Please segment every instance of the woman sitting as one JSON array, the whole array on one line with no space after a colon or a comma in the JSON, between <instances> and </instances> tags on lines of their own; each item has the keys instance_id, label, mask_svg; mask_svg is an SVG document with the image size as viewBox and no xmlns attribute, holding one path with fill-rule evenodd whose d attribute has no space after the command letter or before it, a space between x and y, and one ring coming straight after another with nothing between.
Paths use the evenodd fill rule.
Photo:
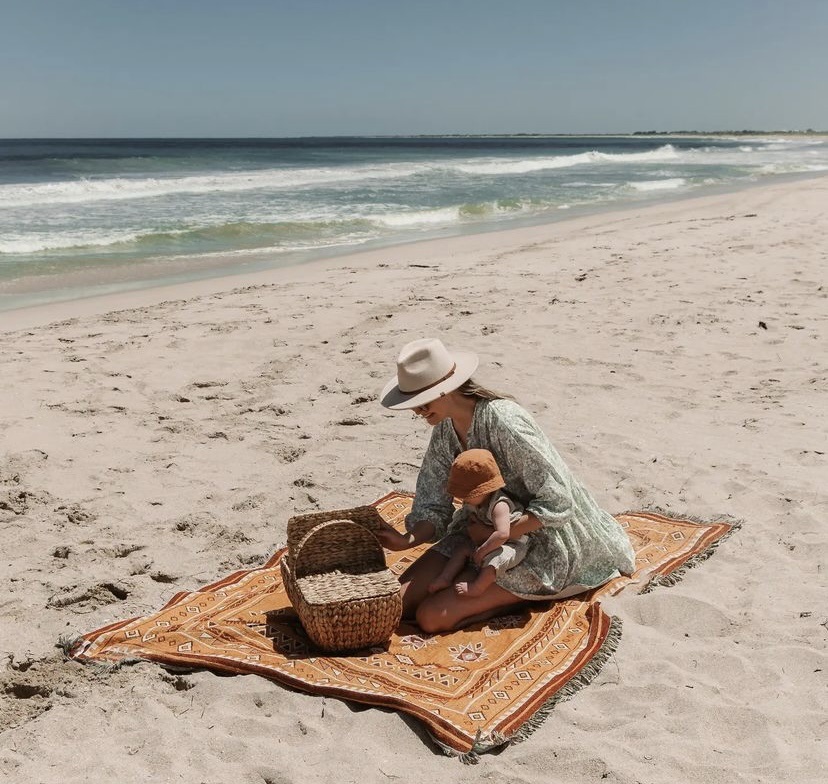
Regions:
<instances>
[{"instance_id":1,"label":"woman sitting","mask_svg":"<svg viewBox=\"0 0 828 784\"><path fill-rule=\"evenodd\" d=\"M378 534L385 548L401 551L429 541L439 540L401 576L404 617L414 617L425 632L448 631L516 608L530 601L557 599L573 596L634 570L634 555L629 539L617 521L599 507L586 489L580 484L528 412L511 399L478 385L470 378L479 365L477 356L469 352L450 352L439 339L422 339L406 344L398 355L396 376L383 388L380 403L391 410L412 410L434 429L418 476L414 501L404 535L389 526ZM495 582L477 595L459 594L452 586L431 594L428 588L444 570L447 561L468 536L481 541L488 535L484 523L468 520L465 509L455 513L452 497L446 489L449 470L457 454L468 449L487 449L493 454L505 483L504 492L524 507L523 517L510 525L513 537L528 535L528 548L522 560L511 569L499 571ZM475 580L474 568L465 569L459 580Z\"/></svg>"}]
</instances>

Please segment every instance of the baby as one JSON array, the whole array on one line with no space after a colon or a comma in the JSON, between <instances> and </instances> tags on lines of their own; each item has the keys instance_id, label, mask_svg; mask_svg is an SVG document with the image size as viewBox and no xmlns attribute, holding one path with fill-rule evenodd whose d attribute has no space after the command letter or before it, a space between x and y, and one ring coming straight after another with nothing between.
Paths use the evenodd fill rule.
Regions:
<instances>
[{"instance_id":1,"label":"baby","mask_svg":"<svg viewBox=\"0 0 828 784\"><path fill-rule=\"evenodd\" d=\"M429 593L434 593L450 586L465 567L470 557L480 568L477 577L471 582L456 582L455 589L459 595L479 596L495 582L498 572L512 568L524 558L528 547L528 537L511 538L511 525L523 516L523 508L502 491L505 484L492 452L481 449L463 451L454 461L450 470L447 485L448 492L463 502L470 521L475 520L493 528L491 534L478 546L468 537L454 550L442 571L428 586Z\"/></svg>"}]
</instances>

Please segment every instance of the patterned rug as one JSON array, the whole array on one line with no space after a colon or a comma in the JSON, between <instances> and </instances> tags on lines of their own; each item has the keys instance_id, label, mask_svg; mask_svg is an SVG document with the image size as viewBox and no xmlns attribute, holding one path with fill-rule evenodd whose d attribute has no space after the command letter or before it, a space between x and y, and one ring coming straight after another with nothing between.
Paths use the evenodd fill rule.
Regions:
<instances>
[{"instance_id":1,"label":"patterned rug","mask_svg":"<svg viewBox=\"0 0 828 784\"><path fill-rule=\"evenodd\" d=\"M442 750L473 763L478 753L527 737L555 704L589 682L618 645L621 622L602 611L598 599L634 585L640 592L659 584L675 582L683 571L709 555L715 546L737 526L731 522L701 523L646 511L617 515L635 545L637 569L632 577L621 577L584 595L554 603L535 603L522 612L506 615L453 633L428 635L412 624L402 623L386 649L373 649L349 656L333 656L314 651L295 615L282 585L279 562L285 550L278 551L263 567L237 572L197 591L178 593L156 614L118 622L83 636L72 646L71 655L80 661L115 662L131 659L150 660L175 667L206 668L227 673L255 673L309 692L397 709L419 719ZM411 495L392 492L374 504L386 520L402 530L402 522L411 507ZM388 555L388 567L399 576L424 548Z\"/></svg>"}]
</instances>

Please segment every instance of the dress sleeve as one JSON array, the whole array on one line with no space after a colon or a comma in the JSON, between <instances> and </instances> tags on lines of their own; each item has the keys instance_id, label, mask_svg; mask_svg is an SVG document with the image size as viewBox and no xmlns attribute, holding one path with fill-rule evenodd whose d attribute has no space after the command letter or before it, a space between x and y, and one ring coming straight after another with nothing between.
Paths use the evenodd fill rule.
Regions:
<instances>
[{"instance_id":1,"label":"dress sleeve","mask_svg":"<svg viewBox=\"0 0 828 784\"><path fill-rule=\"evenodd\" d=\"M446 489L449 470L453 459L442 428L438 427L433 430L417 479L416 492L411 511L405 521L406 529L410 531L415 523L424 520L432 523L435 528L435 539L443 538L454 513L453 499Z\"/></svg>"},{"instance_id":2,"label":"dress sleeve","mask_svg":"<svg viewBox=\"0 0 828 784\"><path fill-rule=\"evenodd\" d=\"M508 467L508 473L519 478L528 499L524 511L535 516L545 527L560 528L572 519L574 508L573 496L568 479L570 475L562 459L543 432L528 413L516 404L511 404L507 409L496 413L491 425L491 436L498 445L499 457Z\"/></svg>"}]
</instances>

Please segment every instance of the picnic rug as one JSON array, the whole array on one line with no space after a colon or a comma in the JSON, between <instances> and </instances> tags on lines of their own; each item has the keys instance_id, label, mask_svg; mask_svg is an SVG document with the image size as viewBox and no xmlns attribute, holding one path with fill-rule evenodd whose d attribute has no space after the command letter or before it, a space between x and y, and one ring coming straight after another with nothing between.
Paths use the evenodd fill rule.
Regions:
<instances>
[{"instance_id":1,"label":"picnic rug","mask_svg":"<svg viewBox=\"0 0 828 784\"><path fill-rule=\"evenodd\" d=\"M282 583L279 562L286 549L279 550L263 566L235 573L195 591L178 593L157 613L114 623L78 638L69 654L83 662L120 662L145 659L176 668L206 668L224 673L254 673L305 691L398 710L418 719L442 750L474 763L479 753L526 738L539 724L555 704L588 683L619 644L620 621L605 614L598 600L630 586L641 592L677 581L683 571L707 557L718 543L739 525L733 521L704 523L653 512L635 512L616 515L632 540L636 555L636 571L631 577L620 577L588 593L562 601L532 604L523 611L498 617L452 633L426 635L414 624L402 622L386 648L372 648L353 655L333 656L314 649L292 609ZM373 503L384 519L402 531L404 518L411 507L412 495L393 492ZM399 576L427 547L387 555L388 567Z\"/></svg>"}]
</instances>

